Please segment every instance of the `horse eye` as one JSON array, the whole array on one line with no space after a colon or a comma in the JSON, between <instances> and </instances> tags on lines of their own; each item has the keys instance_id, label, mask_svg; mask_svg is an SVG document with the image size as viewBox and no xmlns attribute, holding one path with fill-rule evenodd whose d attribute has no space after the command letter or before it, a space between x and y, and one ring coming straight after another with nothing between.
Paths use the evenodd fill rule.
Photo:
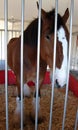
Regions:
<instances>
[{"instance_id":1,"label":"horse eye","mask_svg":"<svg viewBox=\"0 0 78 130\"><path fill-rule=\"evenodd\" d=\"M46 38L48 40L50 40L50 35L47 35Z\"/></svg>"}]
</instances>

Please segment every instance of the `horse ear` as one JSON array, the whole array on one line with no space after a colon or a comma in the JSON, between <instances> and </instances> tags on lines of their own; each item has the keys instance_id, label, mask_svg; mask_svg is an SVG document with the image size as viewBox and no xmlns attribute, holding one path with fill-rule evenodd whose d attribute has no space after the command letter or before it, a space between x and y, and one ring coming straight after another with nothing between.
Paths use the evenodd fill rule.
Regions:
<instances>
[{"instance_id":1,"label":"horse ear","mask_svg":"<svg viewBox=\"0 0 78 130\"><path fill-rule=\"evenodd\" d=\"M42 9L41 10L41 17L44 22L46 17L46 12ZM39 10L39 5L37 1L36 4L37 2L37 7Z\"/></svg>"},{"instance_id":2,"label":"horse ear","mask_svg":"<svg viewBox=\"0 0 78 130\"><path fill-rule=\"evenodd\" d=\"M37 0L36 4L37 2L37 7L39 10L39 5Z\"/></svg>"},{"instance_id":3,"label":"horse ear","mask_svg":"<svg viewBox=\"0 0 78 130\"><path fill-rule=\"evenodd\" d=\"M63 18L64 23L66 23L69 17L69 9L67 8L62 18Z\"/></svg>"}]
</instances>

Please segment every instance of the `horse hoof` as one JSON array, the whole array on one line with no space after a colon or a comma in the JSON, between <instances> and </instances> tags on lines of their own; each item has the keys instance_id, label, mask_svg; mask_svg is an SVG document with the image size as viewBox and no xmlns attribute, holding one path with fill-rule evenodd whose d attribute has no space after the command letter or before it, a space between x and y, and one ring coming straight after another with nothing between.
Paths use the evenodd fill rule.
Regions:
<instances>
[{"instance_id":1,"label":"horse hoof","mask_svg":"<svg viewBox=\"0 0 78 130\"><path fill-rule=\"evenodd\" d=\"M35 123L35 117L34 113L30 113L30 120L31 120L34 125ZM42 115L40 114L38 114L38 124L41 124L43 121Z\"/></svg>"},{"instance_id":2,"label":"horse hoof","mask_svg":"<svg viewBox=\"0 0 78 130\"><path fill-rule=\"evenodd\" d=\"M56 86L57 88L61 88L61 86L59 84L57 80L56 81Z\"/></svg>"},{"instance_id":3,"label":"horse hoof","mask_svg":"<svg viewBox=\"0 0 78 130\"><path fill-rule=\"evenodd\" d=\"M14 114L14 117L13 122L14 120L13 124L15 128L20 128L20 120L21 122L20 115L18 114Z\"/></svg>"},{"instance_id":4,"label":"horse hoof","mask_svg":"<svg viewBox=\"0 0 78 130\"><path fill-rule=\"evenodd\" d=\"M16 114L15 112L14 117L13 122L14 120L13 125L15 128L21 128L21 115L20 114ZM23 120L23 126L25 126L25 117Z\"/></svg>"}]
</instances>

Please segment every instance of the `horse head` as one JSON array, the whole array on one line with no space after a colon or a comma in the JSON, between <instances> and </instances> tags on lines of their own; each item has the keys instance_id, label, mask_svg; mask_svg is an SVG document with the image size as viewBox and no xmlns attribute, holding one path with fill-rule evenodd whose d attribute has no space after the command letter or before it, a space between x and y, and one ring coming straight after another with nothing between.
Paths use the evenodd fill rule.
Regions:
<instances>
[{"instance_id":1,"label":"horse head","mask_svg":"<svg viewBox=\"0 0 78 130\"><path fill-rule=\"evenodd\" d=\"M57 17L57 36L56 43L57 41L56 48L56 67L55 78L58 82L61 87L66 83L66 76L67 64L68 42L69 35L68 30L66 26L66 22L67 22L69 16L69 12L68 8L67 8L63 16L61 16L58 12ZM41 10L42 25L41 36L41 57L44 59L51 69L51 71L53 67L53 63L54 49L54 35L55 19L55 10L53 9L52 11L48 12L47 12L42 9ZM61 83L61 79L62 81L64 83ZM37 7L39 8L38 5L37 3ZM63 77L63 78L61 77L62 75Z\"/></svg>"}]
</instances>

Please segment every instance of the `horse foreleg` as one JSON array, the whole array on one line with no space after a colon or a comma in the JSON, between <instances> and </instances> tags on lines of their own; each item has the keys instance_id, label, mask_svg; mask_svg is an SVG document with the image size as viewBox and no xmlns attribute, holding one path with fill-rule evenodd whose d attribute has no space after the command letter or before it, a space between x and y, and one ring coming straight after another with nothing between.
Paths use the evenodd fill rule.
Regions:
<instances>
[{"instance_id":1,"label":"horse foreleg","mask_svg":"<svg viewBox=\"0 0 78 130\"><path fill-rule=\"evenodd\" d=\"M37 102L38 112L40 111L40 99L41 97L40 90L39 88L38 94L38 98ZM36 91L35 91L32 103L34 111L35 113L36 107Z\"/></svg>"},{"instance_id":2,"label":"horse foreleg","mask_svg":"<svg viewBox=\"0 0 78 130\"><path fill-rule=\"evenodd\" d=\"M39 124L42 120L42 116L41 112L40 101L41 98L40 87L39 89L38 93L39 91L38 96L37 104L38 116L38 122ZM36 108L36 91L35 91L32 103L32 108L31 119L35 124L35 120Z\"/></svg>"},{"instance_id":3,"label":"horse foreleg","mask_svg":"<svg viewBox=\"0 0 78 130\"><path fill-rule=\"evenodd\" d=\"M15 127L20 127L21 115L21 98L20 91L21 93L20 87L20 83L16 81L16 86L17 84L16 88L17 87L16 91L17 89L17 93L16 102L16 106L14 114L14 123Z\"/></svg>"},{"instance_id":4,"label":"horse foreleg","mask_svg":"<svg viewBox=\"0 0 78 130\"><path fill-rule=\"evenodd\" d=\"M31 93L31 90L27 84L24 84L24 96L26 97L30 97Z\"/></svg>"},{"instance_id":5,"label":"horse foreleg","mask_svg":"<svg viewBox=\"0 0 78 130\"><path fill-rule=\"evenodd\" d=\"M15 127L20 127L21 117L21 92L20 83L19 82L15 82L17 83L17 93L16 102L16 106L14 116L14 123ZM25 122L25 115L24 113L24 117L23 121Z\"/></svg>"},{"instance_id":6,"label":"horse foreleg","mask_svg":"<svg viewBox=\"0 0 78 130\"><path fill-rule=\"evenodd\" d=\"M16 107L14 116L15 124L19 126L20 125L21 117L21 91L20 84L21 83L17 82L17 92L16 103ZM31 93L31 91L28 85L26 84L24 84L23 90L23 94L24 96L29 97ZM25 110L24 112L24 123L25 121ZM24 106L24 105L23 104L23 106ZM23 110L24 110L24 109L23 108Z\"/></svg>"}]
</instances>

